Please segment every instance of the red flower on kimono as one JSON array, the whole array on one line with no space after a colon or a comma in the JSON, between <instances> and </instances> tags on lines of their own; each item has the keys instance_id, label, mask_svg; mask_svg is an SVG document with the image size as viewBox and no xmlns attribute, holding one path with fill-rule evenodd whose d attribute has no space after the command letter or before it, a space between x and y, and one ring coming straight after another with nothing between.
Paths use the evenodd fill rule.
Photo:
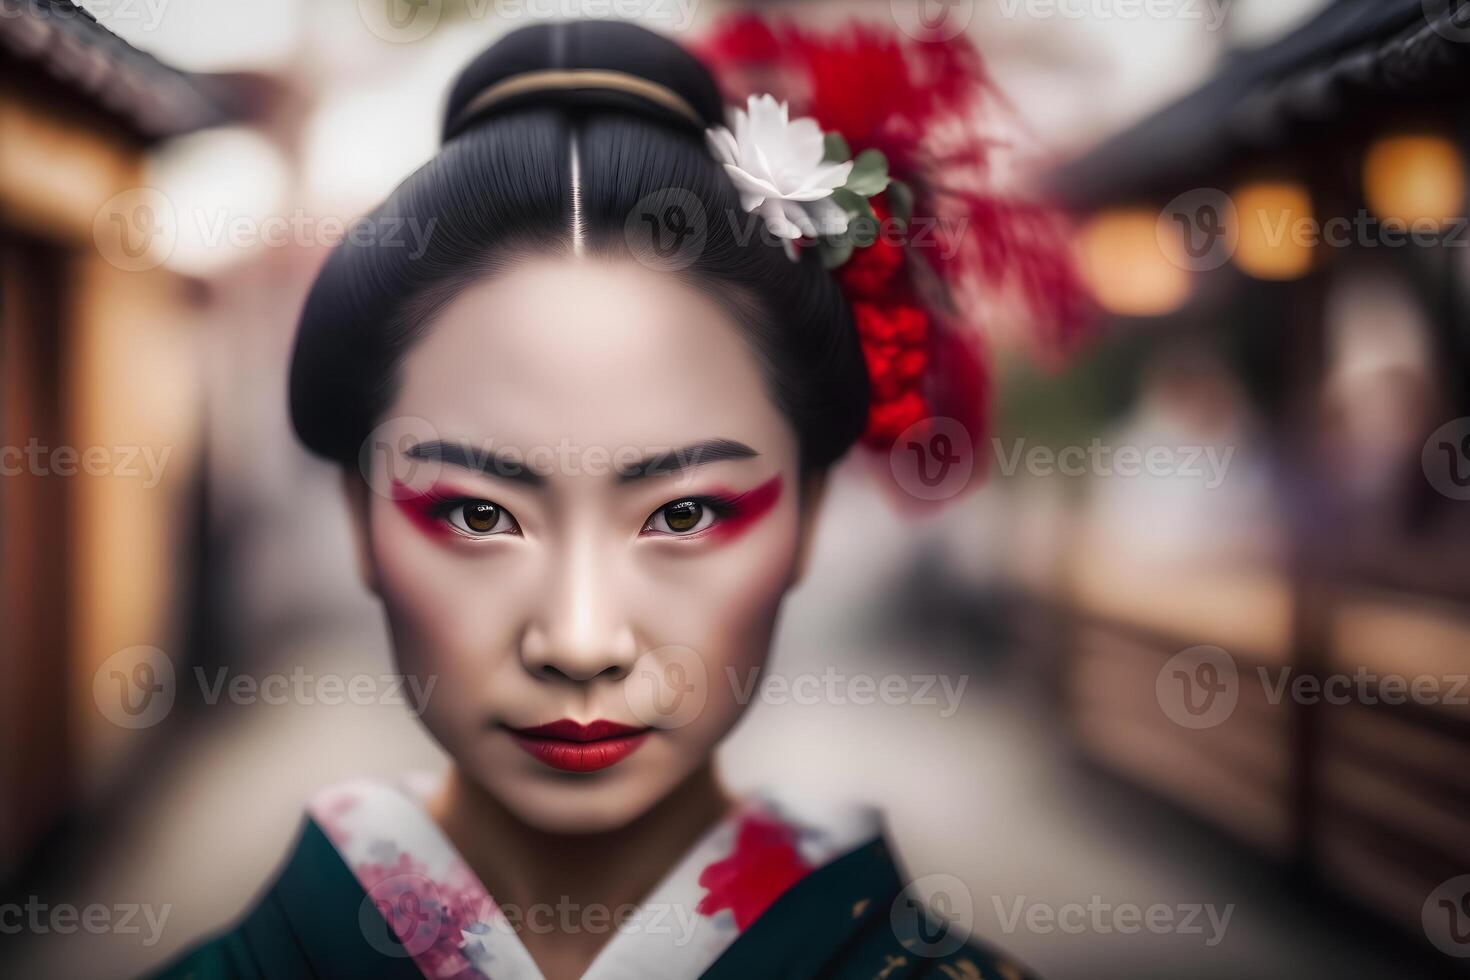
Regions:
<instances>
[{"instance_id":1,"label":"red flower on kimono","mask_svg":"<svg viewBox=\"0 0 1470 980\"><path fill-rule=\"evenodd\" d=\"M737 831L734 848L728 857L707 866L701 873L698 884L708 890L695 911L710 917L724 908L733 912L737 929L742 932L753 922L782 894L812 869L795 847L795 832L791 827L765 814L753 813L743 818Z\"/></svg>"}]
</instances>

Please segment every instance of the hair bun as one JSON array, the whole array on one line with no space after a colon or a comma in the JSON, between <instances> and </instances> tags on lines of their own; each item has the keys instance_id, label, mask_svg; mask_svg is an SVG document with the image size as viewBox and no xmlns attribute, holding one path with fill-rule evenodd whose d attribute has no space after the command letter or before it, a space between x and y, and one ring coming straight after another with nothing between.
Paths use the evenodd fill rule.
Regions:
<instances>
[{"instance_id":1,"label":"hair bun","mask_svg":"<svg viewBox=\"0 0 1470 980\"><path fill-rule=\"evenodd\" d=\"M443 124L442 139L445 143L483 118L518 107L552 105L575 109L608 109L633 112L673 126L699 131L724 122L720 90L705 65L675 42L637 25L615 21L580 20L537 24L515 30L490 46L461 71L452 89ZM607 74L626 84L607 85ZM493 92L493 99L485 105L485 95Z\"/></svg>"}]
</instances>

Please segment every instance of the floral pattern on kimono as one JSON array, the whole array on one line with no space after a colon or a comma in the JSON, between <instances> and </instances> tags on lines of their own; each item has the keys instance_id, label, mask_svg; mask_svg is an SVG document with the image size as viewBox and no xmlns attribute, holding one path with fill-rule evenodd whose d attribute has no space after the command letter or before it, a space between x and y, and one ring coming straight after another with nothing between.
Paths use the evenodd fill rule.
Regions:
<instances>
[{"instance_id":1,"label":"floral pattern on kimono","mask_svg":"<svg viewBox=\"0 0 1470 980\"><path fill-rule=\"evenodd\" d=\"M425 784L421 780L399 784L364 781L336 786L316 796L309 811L367 894L361 918L370 942L390 955L409 955L424 975L435 980L540 980L542 975L516 933L512 923L422 806ZM583 976L587 980L686 980L701 975L777 899L814 870L879 835L877 812L864 807L817 813L763 795L746 801L704 834L636 910L609 928L612 935Z\"/></svg>"}]
</instances>

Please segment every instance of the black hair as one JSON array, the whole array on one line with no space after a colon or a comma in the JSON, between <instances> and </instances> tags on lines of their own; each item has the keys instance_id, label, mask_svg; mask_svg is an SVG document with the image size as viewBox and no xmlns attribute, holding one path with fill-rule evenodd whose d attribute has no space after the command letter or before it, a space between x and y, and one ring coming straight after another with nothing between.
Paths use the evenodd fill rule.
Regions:
<instances>
[{"instance_id":1,"label":"black hair","mask_svg":"<svg viewBox=\"0 0 1470 980\"><path fill-rule=\"evenodd\" d=\"M687 240L668 270L712 292L741 326L764 368L772 397L797 431L804 470L825 469L855 442L865 426L869 394L865 363L849 310L834 279L810 248L794 263L739 204L734 186L704 143L703 129L724 123L719 92L707 68L676 44L641 27L609 21L575 21L525 26L493 44L462 71L452 89L444 120L444 143L436 156L405 180L334 249L310 291L299 324L289 379L291 417L298 436L313 453L355 467L361 446L394 396L398 363L435 313L468 284L528 254L570 253L575 235L586 254L632 254L657 264L653 240L639 244L640 212L669 216L669 205L689 209L704 232ZM508 79L555 70L565 87L522 91L482 107L484 91ZM579 69L637 77L676 95L675 100L644 97L637 84L615 88L575 82ZM424 233L410 248L404 227ZM573 146L578 177L574 221Z\"/></svg>"}]
</instances>

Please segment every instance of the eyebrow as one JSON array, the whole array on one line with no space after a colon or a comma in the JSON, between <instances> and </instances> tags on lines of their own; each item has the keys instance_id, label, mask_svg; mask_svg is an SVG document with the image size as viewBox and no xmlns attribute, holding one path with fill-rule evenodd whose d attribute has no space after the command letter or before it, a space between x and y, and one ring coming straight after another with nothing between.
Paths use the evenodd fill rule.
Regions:
<instances>
[{"instance_id":1,"label":"eyebrow","mask_svg":"<svg viewBox=\"0 0 1470 980\"><path fill-rule=\"evenodd\" d=\"M548 477L529 468L518 453L476 449L464 443L437 440L416 444L407 449L403 455L413 459L435 461L536 487L545 486ZM652 453L618 470L618 483L624 483L685 471L715 462L759 457L756 450L736 440L717 438L694 443L685 446Z\"/></svg>"},{"instance_id":2,"label":"eyebrow","mask_svg":"<svg viewBox=\"0 0 1470 980\"><path fill-rule=\"evenodd\" d=\"M528 468L518 454L475 449L463 443L440 441L430 441L416 444L405 451L404 455L414 459L439 461L443 463L536 487L544 486L546 477Z\"/></svg>"},{"instance_id":3,"label":"eyebrow","mask_svg":"<svg viewBox=\"0 0 1470 980\"><path fill-rule=\"evenodd\" d=\"M682 447L651 454L619 470L618 481L622 483L689 470L695 467L720 461L752 458L760 455L754 449L738 441L723 438L702 441Z\"/></svg>"}]
</instances>

